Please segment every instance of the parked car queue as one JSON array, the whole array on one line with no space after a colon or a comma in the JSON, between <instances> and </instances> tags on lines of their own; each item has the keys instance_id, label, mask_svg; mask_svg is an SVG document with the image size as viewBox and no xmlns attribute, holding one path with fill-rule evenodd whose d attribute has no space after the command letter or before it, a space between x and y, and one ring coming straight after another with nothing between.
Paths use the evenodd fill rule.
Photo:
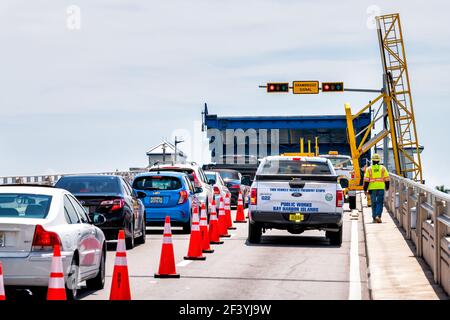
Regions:
<instances>
[{"instance_id":1,"label":"parked car queue","mask_svg":"<svg viewBox=\"0 0 450 320\"><path fill-rule=\"evenodd\" d=\"M48 284L48 272L51 262L51 253L55 244L61 247L67 297L73 299L77 298L79 283L86 281L88 288L95 290L104 288L105 274L106 241L116 240L120 229L125 231L127 249L132 249L135 245L146 242L146 226L163 225L166 214L170 216L174 226L182 226L185 233L190 233L193 207L205 203L209 215L213 198L219 196L232 195L218 172L208 172L208 177L197 164L179 164L152 167L148 172L137 175L131 185L123 177L114 175L69 175L61 177L54 186L24 184L0 185L0 258L6 271L4 275L5 286L12 288L30 289L34 292L44 292Z\"/></svg>"}]
</instances>

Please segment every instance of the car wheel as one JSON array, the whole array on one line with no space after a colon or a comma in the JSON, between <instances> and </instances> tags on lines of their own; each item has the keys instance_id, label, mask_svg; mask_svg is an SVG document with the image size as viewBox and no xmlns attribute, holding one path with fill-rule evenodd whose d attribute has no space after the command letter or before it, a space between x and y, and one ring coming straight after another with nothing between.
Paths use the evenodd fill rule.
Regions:
<instances>
[{"instance_id":1,"label":"car wheel","mask_svg":"<svg viewBox=\"0 0 450 320\"><path fill-rule=\"evenodd\" d=\"M143 217L143 220L141 228L141 236L136 239L136 242L140 244L145 244L146 240L146 223L145 214Z\"/></svg>"},{"instance_id":2,"label":"car wheel","mask_svg":"<svg viewBox=\"0 0 450 320\"><path fill-rule=\"evenodd\" d=\"M184 234L189 234L191 231L192 217L192 213L191 215L188 222L184 223L182 226L183 230L182 230Z\"/></svg>"},{"instance_id":3,"label":"car wheel","mask_svg":"<svg viewBox=\"0 0 450 320\"><path fill-rule=\"evenodd\" d=\"M134 229L134 222L132 219L130 222L130 237L126 238L126 249L129 250L133 249L135 244Z\"/></svg>"},{"instance_id":4,"label":"car wheel","mask_svg":"<svg viewBox=\"0 0 450 320\"><path fill-rule=\"evenodd\" d=\"M79 275L79 270L78 261L74 258L72 261L67 277L66 284L66 292L67 300L76 300L77 298L78 293Z\"/></svg>"},{"instance_id":5,"label":"car wheel","mask_svg":"<svg viewBox=\"0 0 450 320\"><path fill-rule=\"evenodd\" d=\"M342 240L343 230L342 225L340 228L339 226L339 231L335 232L329 231L326 232L326 237L330 240L330 244L333 245L339 246L342 244Z\"/></svg>"},{"instance_id":6,"label":"car wheel","mask_svg":"<svg viewBox=\"0 0 450 320\"><path fill-rule=\"evenodd\" d=\"M248 223L248 239L249 243L254 244L260 243L261 242L262 232L262 228L259 224L255 223Z\"/></svg>"},{"instance_id":7,"label":"car wheel","mask_svg":"<svg viewBox=\"0 0 450 320\"><path fill-rule=\"evenodd\" d=\"M356 196L350 196L348 197L349 207L351 210L356 209Z\"/></svg>"},{"instance_id":8,"label":"car wheel","mask_svg":"<svg viewBox=\"0 0 450 320\"><path fill-rule=\"evenodd\" d=\"M86 283L88 290L100 290L104 288L105 280L105 254L107 254L103 251L106 249L102 249L101 259L100 262L99 269L98 273L95 278L89 279L86 282Z\"/></svg>"}]
</instances>

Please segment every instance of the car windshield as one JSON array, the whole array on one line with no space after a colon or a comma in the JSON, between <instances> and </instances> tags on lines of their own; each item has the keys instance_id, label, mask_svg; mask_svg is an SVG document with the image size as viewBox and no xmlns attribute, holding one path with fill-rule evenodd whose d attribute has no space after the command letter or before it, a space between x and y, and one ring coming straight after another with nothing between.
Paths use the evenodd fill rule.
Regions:
<instances>
[{"instance_id":1,"label":"car windshield","mask_svg":"<svg viewBox=\"0 0 450 320\"><path fill-rule=\"evenodd\" d=\"M219 171L220 176L225 180L225 179L232 180L239 180L239 176L238 172L232 171Z\"/></svg>"},{"instance_id":2,"label":"car windshield","mask_svg":"<svg viewBox=\"0 0 450 320\"><path fill-rule=\"evenodd\" d=\"M327 157L325 158L329 159L334 167L334 168L339 169L353 169L353 167L351 159L344 157Z\"/></svg>"},{"instance_id":3,"label":"car windshield","mask_svg":"<svg viewBox=\"0 0 450 320\"><path fill-rule=\"evenodd\" d=\"M64 189L74 194L80 194L84 193L95 194L120 194L121 192L119 181L119 179L115 177L106 177L63 177L56 183L55 187Z\"/></svg>"},{"instance_id":4,"label":"car windshield","mask_svg":"<svg viewBox=\"0 0 450 320\"><path fill-rule=\"evenodd\" d=\"M138 177L134 180L133 184L133 188L139 190L177 190L182 188L182 184L179 178L170 176L147 176L145 177Z\"/></svg>"},{"instance_id":5,"label":"car windshield","mask_svg":"<svg viewBox=\"0 0 450 320\"><path fill-rule=\"evenodd\" d=\"M208 181L210 181L215 184L216 182L216 175L213 173L205 173L207 177Z\"/></svg>"},{"instance_id":6,"label":"car windshield","mask_svg":"<svg viewBox=\"0 0 450 320\"><path fill-rule=\"evenodd\" d=\"M8 194L0 194L0 218L25 218L44 219L48 214L52 198L52 196L46 195L27 194L13 193Z\"/></svg>"},{"instance_id":7,"label":"car windshield","mask_svg":"<svg viewBox=\"0 0 450 320\"><path fill-rule=\"evenodd\" d=\"M257 174L260 175L292 174L294 175L301 174L323 175L332 173L327 163L326 162L312 161L291 160L287 159L285 160L281 159L273 160L267 160L262 163L258 169Z\"/></svg>"}]
</instances>

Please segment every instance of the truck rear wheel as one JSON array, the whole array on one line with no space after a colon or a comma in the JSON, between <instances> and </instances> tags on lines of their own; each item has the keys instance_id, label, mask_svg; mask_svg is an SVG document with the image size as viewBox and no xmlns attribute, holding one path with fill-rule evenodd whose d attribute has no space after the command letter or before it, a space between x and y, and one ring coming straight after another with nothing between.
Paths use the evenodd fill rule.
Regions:
<instances>
[{"instance_id":1,"label":"truck rear wheel","mask_svg":"<svg viewBox=\"0 0 450 320\"><path fill-rule=\"evenodd\" d=\"M329 231L326 232L326 236L329 240L331 245L333 245L340 246L342 243L342 238L343 230L342 225L340 228L339 226L339 231L335 232Z\"/></svg>"},{"instance_id":2,"label":"truck rear wheel","mask_svg":"<svg viewBox=\"0 0 450 320\"><path fill-rule=\"evenodd\" d=\"M349 205L350 210L356 209L356 196L350 196L348 197Z\"/></svg>"},{"instance_id":3,"label":"truck rear wheel","mask_svg":"<svg viewBox=\"0 0 450 320\"><path fill-rule=\"evenodd\" d=\"M248 229L248 239L249 243L253 244L257 244L261 242L262 231L262 227L259 224L255 223L248 223L249 228Z\"/></svg>"}]
</instances>

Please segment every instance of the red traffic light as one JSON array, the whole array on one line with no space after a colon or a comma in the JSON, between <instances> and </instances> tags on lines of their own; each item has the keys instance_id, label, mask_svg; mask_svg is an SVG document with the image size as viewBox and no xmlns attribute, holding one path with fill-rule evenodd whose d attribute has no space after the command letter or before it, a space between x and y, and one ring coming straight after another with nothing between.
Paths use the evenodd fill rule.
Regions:
<instances>
[{"instance_id":1,"label":"red traffic light","mask_svg":"<svg viewBox=\"0 0 450 320\"><path fill-rule=\"evenodd\" d=\"M344 90L344 83L342 82L322 82L322 91L325 92L343 92Z\"/></svg>"},{"instance_id":2,"label":"red traffic light","mask_svg":"<svg viewBox=\"0 0 450 320\"><path fill-rule=\"evenodd\" d=\"M281 92L289 92L289 83L267 83L267 91L268 93Z\"/></svg>"}]
</instances>

